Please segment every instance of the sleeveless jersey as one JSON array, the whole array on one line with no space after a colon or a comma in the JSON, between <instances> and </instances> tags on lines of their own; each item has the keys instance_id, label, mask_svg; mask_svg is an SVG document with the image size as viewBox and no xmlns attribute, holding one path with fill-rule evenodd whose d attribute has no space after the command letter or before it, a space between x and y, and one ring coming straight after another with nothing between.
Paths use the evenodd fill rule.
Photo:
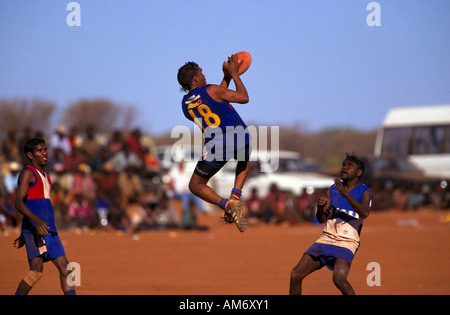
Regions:
<instances>
[{"instance_id":1,"label":"sleeveless jersey","mask_svg":"<svg viewBox=\"0 0 450 315\"><path fill-rule=\"evenodd\" d=\"M321 237L315 242L347 248L355 254L360 244L360 234L363 224L363 220L352 207L345 197L341 195L334 184L330 188L330 195L331 205L329 214ZM359 202L361 202L364 192L371 189L361 183L348 193ZM371 200L370 205L371 207L372 202Z\"/></svg>"},{"instance_id":2,"label":"sleeveless jersey","mask_svg":"<svg viewBox=\"0 0 450 315\"><path fill-rule=\"evenodd\" d=\"M205 147L209 154L215 152L215 159L219 160L222 158L227 160L236 151L245 147L250 141L250 134L246 125L232 105L226 102L217 102L206 92L207 85L194 89L182 98L182 109L186 118L196 123L202 129L205 140Z\"/></svg>"},{"instance_id":3,"label":"sleeveless jersey","mask_svg":"<svg viewBox=\"0 0 450 315\"><path fill-rule=\"evenodd\" d=\"M49 232L57 232L55 223L53 207L52 206L50 197L51 181L47 172L42 173L32 165L28 165L24 167L32 170L36 179L34 183L30 185L26 196L25 203L32 213L42 220L45 221L49 228ZM22 233L32 233L35 229L35 224L31 220L24 216L22 223Z\"/></svg>"}]
</instances>

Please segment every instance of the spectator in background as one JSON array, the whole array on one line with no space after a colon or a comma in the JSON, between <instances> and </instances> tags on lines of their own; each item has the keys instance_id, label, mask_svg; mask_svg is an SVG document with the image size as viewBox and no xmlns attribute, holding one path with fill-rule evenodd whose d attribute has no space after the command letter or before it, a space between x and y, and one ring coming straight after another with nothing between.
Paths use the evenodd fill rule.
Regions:
<instances>
[{"instance_id":1,"label":"spectator in background","mask_svg":"<svg viewBox=\"0 0 450 315\"><path fill-rule=\"evenodd\" d=\"M72 147L70 142L66 134L66 129L64 125L59 125L54 134L51 137L50 144L51 154L52 156L57 148L61 149L64 153L65 155L69 155L72 151Z\"/></svg>"},{"instance_id":2,"label":"spectator in background","mask_svg":"<svg viewBox=\"0 0 450 315\"><path fill-rule=\"evenodd\" d=\"M2 235L8 236L10 232L9 228L11 227L15 228L19 226L19 222L21 222L21 216L19 212L15 210L14 204L15 198L15 194L7 194L4 196L0 194L0 231L4 234Z\"/></svg>"},{"instance_id":3,"label":"spectator in background","mask_svg":"<svg viewBox=\"0 0 450 315\"><path fill-rule=\"evenodd\" d=\"M157 158L151 154L150 150L146 147L142 147L142 153L144 157L144 165L146 169L158 169L159 167L159 162Z\"/></svg>"},{"instance_id":4,"label":"spectator in background","mask_svg":"<svg viewBox=\"0 0 450 315\"><path fill-rule=\"evenodd\" d=\"M55 221L56 225L62 228L66 228L70 227L71 223L71 219L69 216L67 206L67 192L62 186L59 180L56 176L51 176L52 180L51 199L54 211Z\"/></svg>"},{"instance_id":5,"label":"spectator in background","mask_svg":"<svg viewBox=\"0 0 450 315\"><path fill-rule=\"evenodd\" d=\"M408 201L408 194L405 186L401 184L394 188L393 195L393 199L394 207L395 211L402 211L406 209Z\"/></svg>"},{"instance_id":6,"label":"spectator in background","mask_svg":"<svg viewBox=\"0 0 450 315\"><path fill-rule=\"evenodd\" d=\"M96 193L96 189L93 177L92 178L90 166L84 163L78 165L76 170L73 176L72 183L68 198L71 199L73 195L81 194L87 200L91 202L95 199Z\"/></svg>"},{"instance_id":7,"label":"spectator in background","mask_svg":"<svg viewBox=\"0 0 450 315\"><path fill-rule=\"evenodd\" d=\"M110 206L107 218L108 218L108 222L113 228L118 229L123 231L127 229L130 224L130 220L126 213L125 208L122 204L121 202L121 198L119 194L116 194L109 199L110 201Z\"/></svg>"},{"instance_id":8,"label":"spectator in background","mask_svg":"<svg viewBox=\"0 0 450 315\"><path fill-rule=\"evenodd\" d=\"M408 210L416 210L420 208L424 204L425 200L425 195L421 190L421 185L418 183L414 183L408 194Z\"/></svg>"},{"instance_id":9,"label":"spectator in background","mask_svg":"<svg viewBox=\"0 0 450 315\"><path fill-rule=\"evenodd\" d=\"M312 196L313 195L308 193L308 189L303 187L301 195L297 197L298 206L298 210L300 217L304 219L311 220L313 215L310 211L310 207L314 202L314 208L315 206L315 200L313 200Z\"/></svg>"},{"instance_id":10,"label":"spectator in background","mask_svg":"<svg viewBox=\"0 0 450 315\"><path fill-rule=\"evenodd\" d=\"M76 172L79 165L85 162L84 157L79 147L75 147L71 150L70 154L66 154L64 158L64 162L65 170L71 172Z\"/></svg>"},{"instance_id":11,"label":"spectator in background","mask_svg":"<svg viewBox=\"0 0 450 315\"><path fill-rule=\"evenodd\" d=\"M91 125L89 125L86 130L86 136L83 140L82 145L81 143L81 148L85 158L85 162L90 166L92 167L95 163L99 153L100 147L96 139L95 140L94 127Z\"/></svg>"},{"instance_id":12,"label":"spectator in background","mask_svg":"<svg viewBox=\"0 0 450 315\"><path fill-rule=\"evenodd\" d=\"M95 214L88 201L81 193L76 194L68 206L68 212L71 219L75 222L77 227L86 230L92 228L96 225L96 221Z\"/></svg>"},{"instance_id":13,"label":"spectator in background","mask_svg":"<svg viewBox=\"0 0 450 315\"><path fill-rule=\"evenodd\" d=\"M103 191L96 195L95 202L95 207L100 220L100 224L103 226L107 226L109 224L110 220L108 220L109 214L110 214L111 204L110 200Z\"/></svg>"},{"instance_id":14,"label":"spectator in background","mask_svg":"<svg viewBox=\"0 0 450 315\"><path fill-rule=\"evenodd\" d=\"M118 175L113 166L110 162L104 164L102 169L97 176L96 181L97 191L97 195L104 194L108 199L113 200L114 197L119 196L120 199L120 190L118 184Z\"/></svg>"},{"instance_id":15,"label":"spectator in background","mask_svg":"<svg viewBox=\"0 0 450 315\"><path fill-rule=\"evenodd\" d=\"M157 227L162 228L170 229L171 228L178 228L178 220L177 215L173 207L171 206L169 198L168 199L167 194L163 193L160 202L156 207L154 211L153 210L154 221ZM195 221L190 221L190 227L197 227L197 221L195 217Z\"/></svg>"},{"instance_id":16,"label":"spectator in background","mask_svg":"<svg viewBox=\"0 0 450 315\"><path fill-rule=\"evenodd\" d=\"M144 161L144 157L142 151L141 137L142 135L141 131L139 128L135 128L125 139L126 144L128 144L130 152L134 153L141 161L142 164Z\"/></svg>"},{"instance_id":17,"label":"spectator in background","mask_svg":"<svg viewBox=\"0 0 450 315\"><path fill-rule=\"evenodd\" d=\"M249 198L247 198L246 203L246 205L248 209L248 223L250 224L254 224L264 220L264 218L262 210L263 202L262 198L260 198L257 187L253 187L251 190L251 194Z\"/></svg>"},{"instance_id":18,"label":"spectator in background","mask_svg":"<svg viewBox=\"0 0 450 315\"><path fill-rule=\"evenodd\" d=\"M4 183L4 187L6 191L7 194L13 194L15 193L18 186L18 182L19 174L21 170L21 166L18 162L14 161L4 165L8 167L7 168L6 172L3 178Z\"/></svg>"},{"instance_id":19,"label":"spectator in background","mask_svg":"<svg viewBox=\"0 0 450 315\"><path fill-rule=\"evenodd\" d=\"M439 210L444 208L444 202L445 190L442 188L441 183L436 183L430 193L430 200L431 204L435 210Z\"/></svg>"},{"instance_id":20,"label":"spectator in background","mask_svg":"<svg viewBox=\"0 0 450 315\"><path fill-rule=\"evenodd\" d=\"M173 193L173 197L182 201L183 209L183 215L182 222L187 222L191 220L191 207L190 203L192 199L194 204L197 208L203 212L205 211L203 204L201 199L193 194L188 188L191 175L191 172L186 171L184 159L180 161L170 169L168 174L169 178L169 187Z\"/></svg>"},{"instance_id":21,"label":"spectator in background","mask_svg":"<svg viewBox=\"0 0 450 315\"><path fill-rule=\"evenodd\" d=\"M268 222L280 223L286 219L285 212L286 206L286 197L283 192L281 192L276 184L273 182L270 186L270 188L265 200L266 217Z\"/></svg>"},{"instance_id":22,"label":"spectator in background","mask_svg":"<svg viewBox=\"0 0 450 315\"><path fill-rule=\"evenodd\" d=\"M120 172L124 171L127 167L132 167L136 169L140 169L143 165L143 163L141 159L133 152L127 142L124 145L124 149L118 152L109 160L114 168L115 171Z\"/></svg>"},{"instance_id":23,"label":"spectator in background","mask_svg":"<svg viewBox=\"0 0 450 315\"><path fill-rule=\"evenodd\" d=\"M71 126L68 133L67 137L71 148L78 147L80 147L81 143L81 140L79 135L78 134L78 128L75 126Z\"/></svg>"},{"instance_id":24,"label":"spectator in background","mask_svg":"<svg viewBox=\"0 0 450 315\"><path fill-rule=\"evenodd\" d=\"M49 157L48 166L49 166L49 170L54 171L63 171L66 169L65 164L65 156L66 156L64 152L61 148L56 148L53 152L52 156Z\"/></svg>"},{"instance_id":25,"label":"spectator in background","mask_svg":"<svg viewBox=\"0 0 450 315\"><path fill-rule=\"evenodd\" d=\"M108 148L105 146L100 146L99 149L99 151L95 159L92 163L91 168L94 173L98 173L102 168L105 163L109 160L110 156Z\"/></svg>"},{"instance_id":26,"label":"spectator in background","mask_svg":"<svg viewBox=\"0 0 450 315\"><path fill-rule=\"evenodd\" d=\"M131 166L127 166L124 171L120 172L118 176L118 183L121 193L123 206L127 206L130 202L138 202L140 198L140 195L144 192L142 184L141 179L135 168Z\"/></svg>"},{"instance_id":27,"label":"spectator in background","mask_svg":"<svg viewBox=\"0 0 450 315\"><path fill-rule=\"evenodd\" d=\"M119 130L115 130L112 135L110 140L107 146L110 156L112 156L119 152L123 150L124 142L123 135L122 137L122 132Z\"/></svg>"},{"instance_id":28,"label":"spectator in background","mask_svg":"<svg viewBox=\"0 0 450 315\"><path fill-rule=\"evenodd\" d=\"M73 178L73 173L65 170L65 167L63 163L58 163L53 166L51 176L52 174L52 181L56 182L60 185L62 190L66 193L72 188Z\"/></svg>"}]
</instances>

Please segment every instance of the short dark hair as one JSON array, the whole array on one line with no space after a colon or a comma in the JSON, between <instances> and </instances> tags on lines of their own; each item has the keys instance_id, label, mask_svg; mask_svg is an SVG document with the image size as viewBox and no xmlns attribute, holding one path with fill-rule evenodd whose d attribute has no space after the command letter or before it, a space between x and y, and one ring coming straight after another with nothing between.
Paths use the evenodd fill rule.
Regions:
<instances>
[{"instance_id":1,"label":"short dark hair","mask_svg":"<svg viewBox=\"0 0 450 315\"><path fill-rule=\"evenodd\" d=\"M346 159L345 157L344 161L349 161L355 163L357 166L362 172L361 176L358 177L362 177L364 173L365 167L363 162L356 156L356 153L352 152L354 153L348 154L350 153L346 153Z\"/></svg>"},{"instance_id":2,"label":"short dark hair","mask_svg":"<svg viewBox=\"0 0 450 315\"><path fill-rule=\"evenodd\" d=\"M178 71L177 77L178 81L181 86L181 90L184 91L190 91L192 83L193 78L198 72L199 67L197 63L190 61L185 63Z\"/></svg>"},{"instance_id":3,"label":"short dark hair","mask_svg":"<svg viewBox=\"0 0 450 315\"><path fill-rule=\"evenodd\" d=\"M27 157L28 157L28 152L33 152L38 145L42 143L46 144L45 143L45 140L40 138L33 138L31 139L27 140L24 146L24 152Z\"/></svg>"}]
</instances>

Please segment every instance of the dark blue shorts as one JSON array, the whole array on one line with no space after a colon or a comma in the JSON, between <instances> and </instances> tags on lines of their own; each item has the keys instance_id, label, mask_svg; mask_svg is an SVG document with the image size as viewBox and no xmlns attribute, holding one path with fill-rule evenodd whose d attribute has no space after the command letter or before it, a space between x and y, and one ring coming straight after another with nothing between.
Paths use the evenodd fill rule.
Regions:
<instances>
[{"instance_id":1,"label":"dark blue shorts","mask_svg":"<svg viewBox=\"0 0 450 315\"><path fill-rule=\"evenodd\" d=\"M46 252L41 252L38 245L38 236L30 233L23 233L24 238L28 257L29 261L37 257L42 255L43 261L46 262L57 258L65 255L65 251L61 241L57 233L49 232L48 236L42 237L45 243Z\"/></svg>"},{"instance_id":2,"label":"dark blue shorts","mask_svg":"<svg viewBox=\"0 0 450 315\"><path fill-rule=\"evenodd\" d=\"M206 149L202 157L201 161L198 162L194 171L194 173L201 177L206 177L208 178L214 176L229 160L234 159L238 161L244 161L246 162L250 160L250 156L252 148L250 144L246 144L245 147L233 152L232 154L223 157L219 159L215 159L213 154L208 153Z\"/></svg>"},{"instance_id":3,"label":"dark blue shorts","mask_svg":"<svg viewBox=\"0 0 450 315\"><path fill-rule=\"evenodd\" d=\"M352 251L346 248L327 244L318 243L314 243L305 253L311 256L315 260L319 260L321 264L320 268L326 265L328 269L333 270L335 262L337 258L341 258L347 260L351 265L354 255Z\"/></svg>"}]
</instances>

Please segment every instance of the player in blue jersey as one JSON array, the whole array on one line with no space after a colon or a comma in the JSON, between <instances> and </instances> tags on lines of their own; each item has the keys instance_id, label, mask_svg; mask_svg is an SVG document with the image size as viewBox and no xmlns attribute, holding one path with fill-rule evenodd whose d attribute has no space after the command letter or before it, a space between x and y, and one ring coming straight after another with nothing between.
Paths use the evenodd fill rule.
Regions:
<instances>
[{"instance_id":1,"label":"player in blue jersey","mask_svg":"<svg viewBox=\"0 0 450 315\"><path fill-rule=\"evenodd\" d=\"M335 177L334 183L328 191L326 196L320 197L317 203L317 220L321 223L326 223L322 235L303 255L298 264L292 269L290 279L290 294L301 294L302 286L302 280L311 273L321 268L325 265L333 271L333 281L337 288L344 294L356 294L348 281L347 276L354 256L360 244L360 233L362 228L363 220L368 217L373 198L371 190L363 184L360 180L364 172L364 164L354 155L347 155L342 166L340 179Z\"/></svg>"},{"instance_id":2,"label":"player in blue jersey","mask_svg":"<svg viewBox=\"0 0 450 315\"><path fill-rule=\"evenodd\" d=\"M226 222L234 222L240 231L244 232L246 228L246 222L243 211L243 203L239 200L250 168L249 158L250 154L250 135L246 125L237 112L230 103L238 103L243 104L249 101L248 93L238 73L240 64L236 55L232 55L223 65L224 77L220 85L207 85L206 80L201 68L195 62L188 62L179 69L177 77L182 89L188 92L182 99L182 109L186 118L196 123L202 130L205 143L205 150L201 161L197 164L189 184L189 188L195 195L208 202L216 205L225 210L224 218ZM227 162L233 158L237 160L236 174L234 186L228 199L220 196L207 184L210 178L216 174ZM232 79L235 85L235 91L228 88Z\"/></svg>"},{"instance_id":3,"label":"player in blue jersey","mask_svg":"<svg viewBox=\"0 0 450 315\"><path fill-rule=\"evenodd\" d=\"M19 284L15 294L18 295L26 295L39 280L43 274L43 263L51 259L59 271L61 287L65 295L76 295L74 287L69 285L67 279L71 271L67 270L68 263L63 246L57 232L54 219L54 214L50 198L50 192L51 182L48 174L44 170L48 160L47 147L44 140L35 138L27 141L24 147L24 151L31 164L25 166L19 176L15 207L23 216L21 236L15 240L14 245L19 248L25 245L27 253L30 270Z\"/></svg>"}]
</instances>

